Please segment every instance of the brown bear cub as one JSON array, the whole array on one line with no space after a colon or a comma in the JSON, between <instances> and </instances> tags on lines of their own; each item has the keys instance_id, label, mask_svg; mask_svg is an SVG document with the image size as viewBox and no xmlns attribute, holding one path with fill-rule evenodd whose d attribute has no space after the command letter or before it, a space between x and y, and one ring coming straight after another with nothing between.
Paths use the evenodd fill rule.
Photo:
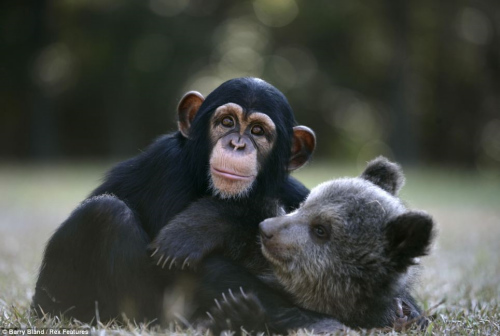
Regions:
<instances>
[{"instance_id":1,"label":"brown bear cub","mask_svg":"<svg viewBox=\"0 0 500 336\"><path fill-rule=\"evenodd\" d=\"M313 189L300 208L289 214L281 216L278 210L260 224L261 248L263 254L246 252L247 259L244 263L257 277L292 301L296 306L327 315L349 327L359 328L390 327L419 318L421 312L410 293L415 277L417 258L427 254L435 234L435 225L431 217L424 212L408 210L396 194L404 184L404 176L400 167L384 158L380 157L370 162L360 177L338 179L323 183ZM211 252L241 250L236 241L230 241L234 234L227 234L234 223L229 223L220 210L216 199L210 198L199 201L199 206L189 208L165 227L164 232L151 246L171 260L172 254L185 262L175 263L176 267L185 266L187 258L201 260ZM265 302L268 298L251 295L251 289L242 284L243 289L250 293L232 291L209 312L213 322L213 330L243 327L248 330L266 330L263 326L278 330L299 326L317 331L331 331L332 321L325 320L313 323L294 323L290 321L273 328L277 314ZM212 229L219 232L217 244L195 243L203 241ZM180 249L179 235L190 250L189 254L179 255ZM256 268L248 266L256 263L261 266ZM420 318L419 323L425 323L425 319ZM257 243L254 249L258 251Z\"/></svg>"},{"instance_id":2,"label":"brown bear cub","mask_svg":"<svg viewBox=\"0 0 500 336\"><path fill-rule=\"evenodd\" d=\"M343 178L323 183L314 188L299 209L285 216L267 219L260 224L263 254L271 264L275 275L287 292L293 295L295 303L305 308L329 314L350 327L376 327L391 326L397 317L402 317L397 297L403 297L403 307L416 306L411 297L404 298L404 293L409 293L415 277L416 258L427 254L435 234L435 224L429 215L420 211L408 210L396 194L404 184L404 177L400 167L384 158L380 157L370 163L359 178ZM410 318L416 318L415 314L410 314Z\"/></svg>"}]
</instances>

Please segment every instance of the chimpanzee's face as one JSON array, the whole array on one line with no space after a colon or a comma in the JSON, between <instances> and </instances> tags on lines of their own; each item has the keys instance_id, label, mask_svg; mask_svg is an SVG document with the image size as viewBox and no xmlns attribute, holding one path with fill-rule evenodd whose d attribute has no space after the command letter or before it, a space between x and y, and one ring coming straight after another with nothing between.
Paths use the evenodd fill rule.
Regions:
<instances>
[{"instance_id":1,"label":"chimpanzee's face","mask_svg":"<svg viewBox=\"0 0 500 336\"><path fill-rule=\"evenodd\" d=\"M228 103L217 108L211 119L210 139L212 143L212 151L210 155L210 169L209 174L212 190L222 198L236 197L243 196L250 190L260 170L265 159L272 150L276 136L276 126L269 116L261 112L254 112L246 114L241 106L233 103Z\"/></svg>"}]
</instances>

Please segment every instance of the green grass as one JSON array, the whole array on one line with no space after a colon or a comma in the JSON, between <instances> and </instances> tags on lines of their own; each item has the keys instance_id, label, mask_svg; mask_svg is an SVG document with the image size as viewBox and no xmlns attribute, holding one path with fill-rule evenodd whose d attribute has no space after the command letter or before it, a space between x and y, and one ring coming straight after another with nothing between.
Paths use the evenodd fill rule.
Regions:
<instances>
[{"instance_id":1,"label":"green grass","mask_svg":"<svg viewBox=\"0 0 500 336\"><path fill-rule=\"evenodd\" d=\"M400 194L411 207L425 210L432 214L439 224L439 237L431 256L423 260L424 268L420 285L416 289L416 297L429 312L433 321L425 334L468 335L496 335L500 333L500 180L464 171L406 168L407 184ZM0 328L25 327L65 327L78 326L73 323L56 319L44 321L29 315L29 305L44 245L52 233L78 203L97 185L109 164L74 163L69 164L28 166L20 165L0 165ZM332 178L357 175L363 169L339 164L315 162L294 175L310 187ZM132 323L120 329L117 325L97 326L98 330L112 330L120 334L194 333L189 331L152 329ZM415 329L404 333L389 332L386 334L420 334ZM360 334L379 334L383 331L361 331Z\"/></svg>"}]
</instances>

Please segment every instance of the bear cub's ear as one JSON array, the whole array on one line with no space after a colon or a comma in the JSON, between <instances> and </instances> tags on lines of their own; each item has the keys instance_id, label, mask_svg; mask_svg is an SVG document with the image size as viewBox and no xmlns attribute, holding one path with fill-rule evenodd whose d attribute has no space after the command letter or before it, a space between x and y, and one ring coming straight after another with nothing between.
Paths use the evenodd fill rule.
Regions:
<instances>
[{"instance_id":1,"label":"bear cub's ear","mask_svg":"<svg viewBox=\"0 0 500 336\"><path fill-rule=\"evenodd\" d=\"M404 184L405 180L401 167L397 164L390 161L386 158L382 156L380 156L375 159L369 162L364 172L362 173L361 178L362 178L371 182L393 195L397 194Z\"/></svg>"},{"instance_id":2,"label":"bear cub's ear","mask_svg":"<svg viewBox=\"0 0 500 336\"><path fill-rule=\"evenodd\" d=\"M435 236L435 224L431 216L424 212L420 211L409 211L394 218L386 225L385 230L386 238L388 243L387 247L389 255L395 264L398 271L403 271L414 263L412 259L428 254L432 242Z\"/></svg>"}]
</instances>

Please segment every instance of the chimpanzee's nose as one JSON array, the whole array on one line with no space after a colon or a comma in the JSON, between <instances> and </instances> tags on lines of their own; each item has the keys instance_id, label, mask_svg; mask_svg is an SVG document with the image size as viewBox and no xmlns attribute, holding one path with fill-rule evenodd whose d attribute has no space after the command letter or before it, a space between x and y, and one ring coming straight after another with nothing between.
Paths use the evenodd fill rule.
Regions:
<instances>
[{"instance_id":1,"label":"chimpanzee's nose","mask_svg":"<svg viewBox=\"0 0 500 336\"><path fill-rule=\"evenodd\" d=\"M230 145L235 151L239 150L243 150L244 149L246 145L244 141L241 141L241 138L237 140L233 139L230 140Z\"/></svg>"}]
</instances>

